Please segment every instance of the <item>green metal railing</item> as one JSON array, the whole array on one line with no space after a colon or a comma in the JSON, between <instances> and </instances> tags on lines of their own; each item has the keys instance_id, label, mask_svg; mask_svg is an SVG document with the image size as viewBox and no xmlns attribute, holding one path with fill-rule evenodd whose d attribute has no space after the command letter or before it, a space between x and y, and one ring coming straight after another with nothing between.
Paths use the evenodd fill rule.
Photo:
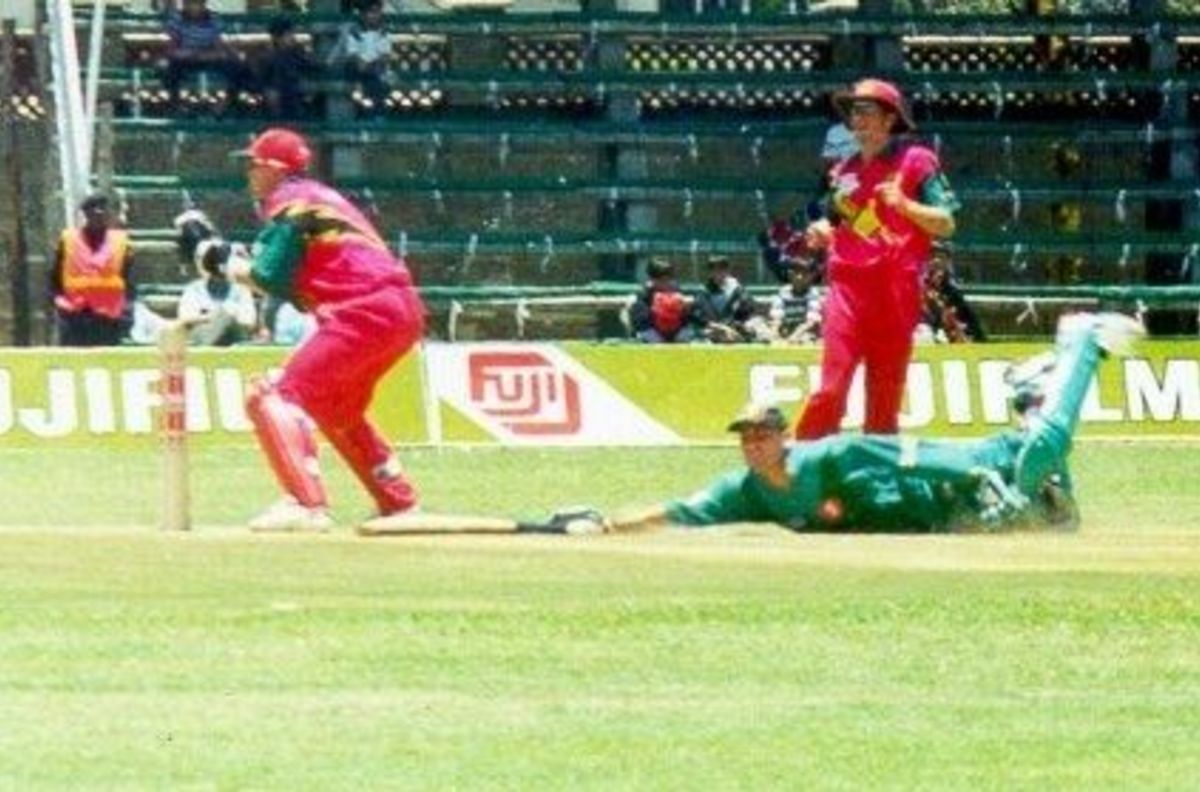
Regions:
<instances>
[{"instance_id":1,"label":"green metal railing","mask_svg":"<svg viewBox=\"0 0 1200 792\"><path fill-rule=\"evenodd\" d=\"M853 12L809 13L798 3L796 13L767 13L713 12L704 14L615 12L496 13L463 11L450 14L405 14L385 16L385 26L390 32L418 34L569 33L662 36L684 34L738 36L786 32L825 36L902 34L906 35L1011 36L1055 35L1075 36L1146 35L1180 36L1200 34L1200 13L1175 13L1153 18L1124 14L1050 15L913 13L878 15ZM161 30L163 18L159 14L109 11L110 20L125 29ZM226 28L232 32L264 31L274 13L222 14ZM347 20L343 15L305 14L303 26L316 30L334 28Z\"/></svg>"},{"instance_id":2,"label":"green metal railing","mask_svg":"<svg viewBox=\"0 0 1200 792\"><path fill-rule=\"evenodd\" d=\"M599 198L674 197L718 198L751 195L758 193L799 195L807 185L799 184L795 175L748 177L676 177L613 179L549 176L478 177L372 176L344 177L338 180L339 189L385 194L429 194L436 191L446 194L582 194ZM1005 202L1016 200L1057 201L1065 200L1110 202L1181 199L1200 200L1200 187L1191 181L1147 182L1140 183L1120 180L1016 181L993 179L954 180L954 190L961 200ZM232 173L212 176L117 175L113 185L132 194L186 191L194 197L211 192L245 192L245 176Z\"/></svg>"},{"instance_id":3,"label":"green metal railing","mask_svg":"<svg viewBox=\"0 0 1200 792\"><path fill-rule=\"evenodd\" d=\"M658 232L566 232L560 233L442 230L397 235L393 240L397 248L408 254L427 253L472 256L483 254L503 255L536 252L549 256L583 254L666 254L691 252L699 255L756 253L761 249L754 235L721 230L685 230ZM1152 251L1200 256L1200 234L1180 234L1118 230L1095 233L1066 234L1052 231L962 231L954 237L955 249L962 252L1004 253L1025 258L1041 254L1093 253L1115 258ZM174 243L174 229L133 229L134 242ZM227 229L230 239L248 241L255 236L254 229Z\"/></svg>"},{"instance_id":4,"label":"green metal railing","mask_svg":"<svg viewBox=\"0 0 1200 792\"><path fill-rule=\"evenodd\" d=\"M1115 304L1142 304L1148 307L1185 304L1200 302L1200 285L1162 286L1035 286L978 285L967 284L962 287L968 297L1008 300L1013 302L1057 300L1062 301L1093 301ZM641 286L633 283L596 281L572 286L502 286L490 285L462 286L424 286L420 288L421 295L430 303L447 303L453 301L468 303L523 301L547 302L584 298L594 300L627 298L635 295ZM148 284L138 289L141 296L177 297L182 291L182 285ZM778 287L750 286L747 291L756 296L767 296L775 293ZM701 289L701 284L685 284L680 287L688 293Z\"/></svg>"}]
</instances>

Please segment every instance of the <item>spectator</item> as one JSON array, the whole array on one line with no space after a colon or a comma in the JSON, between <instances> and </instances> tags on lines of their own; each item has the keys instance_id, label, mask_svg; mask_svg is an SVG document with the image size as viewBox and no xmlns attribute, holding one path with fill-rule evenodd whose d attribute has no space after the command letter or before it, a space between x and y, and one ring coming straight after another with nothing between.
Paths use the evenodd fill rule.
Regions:
<instances>
[{"instance_id":1,"label":"spectator","mask_svg":"<svg viewBox=\"0 0 1200 792\"><path fill-rule=\"evenodd\" d=\"M732 272L730 260L723 256L715 256L708 259L708 276L701 290L695 298L693 312L694 321L704 338L715 343L736 343L752 339L754 334L745 324L756 315L754 303Z\"/></svg>"},{"instance_id":2,"label":"spectator","mask_svg":"<svg viewBox=\"0 0 1200 792\"><path fill-rule=\"evenodd\" d=\"M300 311L292 302L279 299L268 295L263 309L263 323L267 333L267 339L271 343L284 346L296 346L307 340L317 329L317 322L311 313Z\"/></svg>"},{"instance_id":3,"label":"spectator","mask_svg":"<svg viewBox=\"0 0 1200 792\"><path fill-rule=\"evenodd\" d=\"M673 264L666 260L657 258L650 261L647 267L647 280L630 308L630 320L635 337L639 340L648 343L686 343L695 339L695 333L689 322L691 302L679 289Z\"/></svg>"},{"instance_id":4,"label":"spectator","mask_svg":"<svg viewBox=\"0 0 1200 792\"><path fill-rule=\"evenodd\" d=\"M183 0L182 10L169 13L165 28L169 41L167 50L164 83L173 104L178 103L180 85L186 75L203 72L216 72L225 78L227 94L225 104L218 111L224 112L230 98L234 97L243 89L246 78L246 69L241 56L225 39L221 22L218 16L207 7L207 0Z\"/></svg>"},{"instance_id":5,"label":"spectator","mask_svg":"<svg viewBox=\"0 0 1200 792\"><path fill-rule=\"evenodd\" d=\"M820 338L822 292L820 287L816 285L818 278L818 269L812 262L799 261L793 264L791 281L780 289L772 299L768 311L769 341L785 343L812 343Z\"/></svg>"},{"instance_id":6,"label":"spectator","mask_svg":"<svg viewBox=\"0 0 1200 792\"><path fill-rule=\"evenodd\" d=\"M967 301L955 277L950 247L947 243L938 242L934 244L933 253L925 274L925 304L923 320L924 330L932 340L944 343L957 343L986 340L986 334L976 314Z\"/></svg>"},{"instance_id":7,"label":"spectator","mask_svg":"<svg viewBox=\"0 0 1200 792\"><path fill-rule=\"evenodd\" d=\"M804 227L825 215L825 197L831 192L833 167L839 162L855 155L859 151L857 140L843 121L837 121L827 129L820 153L821 167L815 198L809 201L789 218L775 218L767 229L758 235L763 263L785 286L791 282L794 264L802 259L812 261L819 269L825 251L809 249L805 240Z\"/></svg>"},{"instance_id":8,"label":"spectator","mask_svg":"<svg viewBox=\"0 0 1200 792\"><path fill-rule=\"evenodd\" d=\"M211 346L228 346L250 340L257 323L257 311L253 295L247 287L231 282L222 272L224 264L230 257L230 244L218 238L202 241L196 248L195 261L200 276L185 286L178 307L178 318L189 325L189 342L194 345Z\"/></svg>"},{"instance_id":9,"label":"spectator","mask_svg":"<svg viewBox=\"0 0 1200 792\"><path fill-rule=\"evenodd\" d=\"M131 324L128 334L128 339L132 344L141 345L153 345L157 344L162 333L168 324L168 320L153 310L143 298L139 297L133 303L131 314Z\"/></svg>"},{"instance_id":10,"label":"spectator","mask_svg":"<svg viewBox=\"0 0 1200 792\"><path fill-rule=\"evenodd\" d=\"M108 200L103 194L91 194L79 205L84 219L81 227L66 229L62 232L55 256L50 279L59 343L65 346L102 346L120 344L131 324L132 307L135 294L130 272L133 261L133 253L127 231L111 227Z\"/></svg>"},{"instance_id":11,"label":"spectator","mask_svg":"<svg viewBox=\"0 0 1200 792\"><path fill-rule=\"evenodd\" d=\"M839 120L827 129L820 154L823 165L823 173L828 174L835 164L856 154L859 150L858 141L843 120Z\"/></svg>"},{"instance_id":12,"label":"spectator","mask_svg":"<svg viewBox=\"0 0 1200 792\"><path fill-rule=\"evenodd\" d=\"M270 118L292 120L303 118L305 112L305 98L301 78L315 74L318 70L317 65L307 48L295 36L295 23L289 16L276 16L269 23L270 46L257 65L258 79Z\"/></svg>"},{"instance_id":13,"label":"spectator","mask_svg":"<svg viewBox=\"0 0 1200 792\"><path fill-rule=\"evenodd\" d=\"M345 77L358 83L367 102L371 115L383 112L389 91L390 69L393 57L391 39L383 24L383 10L381 0L370 0L362 8L356 21L349 23L342 28L339 38L329 58L330 65L341 70Z\"/></svg>"},{"instance_id":14,"label":"spectator","mask_svg":"<svg viewBox=\"0 0 1200 792\"><path fill-rule=\"evenodd\" d=\"M822 267L823 252L809 249L803 231L797 231L791 220L777 217L767 229L759 233L760 258L765 268L774 274L781 285L788 285L792 280L795 266L800 265L813 268L819 277Z\"/></svg>"},{"instance_id":15,"label":"spectator","mask_svg":"<svg viewBox=\"0 0 1200 792\"><path fill-rule=\"evenodd\" d=\"M858 141L848 127L844 120L839 120L827 129L820 152L821 168L815 197L807 202L804 208L804 218L793 218L797 225L803 226L824 216L824 198L832 192L832 179L834 168L837 164L854 156L860 151Z\"/></svg>"}]
</instances>

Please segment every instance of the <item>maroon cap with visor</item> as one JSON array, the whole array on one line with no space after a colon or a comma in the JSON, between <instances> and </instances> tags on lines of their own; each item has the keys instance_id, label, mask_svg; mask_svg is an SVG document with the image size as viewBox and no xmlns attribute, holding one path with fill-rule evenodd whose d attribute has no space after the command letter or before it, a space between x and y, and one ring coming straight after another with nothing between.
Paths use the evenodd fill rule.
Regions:
<instances>
[{"instance_id":1,"label":"maroon cap with visor","mask_svg":"<svg viewBox=\"0 0 1200 792\"><path fill-rule=\"evenodd\" d=\"M906 132L915 130L916 126L912 119L901 91L890 82L872 78L868 78L857 82L850 91L840 92L834 95L833 100L835 106L843 118L849 119L852 107L859 102L873 102L897 117L892 132Z\"/></svg>"},{"instance_id":2,"label":"maroon cap with visor","mask_svg":"<svg viewBox=\"0 0 1200 792\"><path fill-rule=\"evenodd\" d=\"M231 156L247 158L255 163L278 169L289 174L305 172L312 161L312 151L304 137L293 131L282 128L271 128L258 135L247 148L233 152Z\"/></svg>"}]
</instances>

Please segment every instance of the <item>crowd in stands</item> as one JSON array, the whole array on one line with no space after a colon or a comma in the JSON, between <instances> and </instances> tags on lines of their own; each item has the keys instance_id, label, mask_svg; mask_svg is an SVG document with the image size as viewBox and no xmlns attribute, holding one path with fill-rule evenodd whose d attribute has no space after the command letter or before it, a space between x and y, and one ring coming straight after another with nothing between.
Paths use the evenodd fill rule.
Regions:
<instances>
[{"instance_id":1,"label":"crowd in stands","mask_svg":"<svg viewBox=\"0 0 1200 792\"><path fill-rule=\"evenodd\" d=\"M712 256L707 263L707 277L697 290L686 293L679 283L674 265L666 258L654 258L647 264L645 281L627 310L631 334L636 341L655 344L712 343L716 344L759 343L777 345L820 343L822 306L824 291L821 258L809 254L791 236L781 248L767 242L762 260L781 282L776 291L762 299L749 294L734 273L731 260L723 256ZM936 245L926 270L923 312L914 340L924 343L960 343L987 341L986 330L966 298L955 274L950 244ZM774 227L776 233L791 226L780 220ZM763 239L770 240L770 232L764 232Z\"/></svg>"},{"instance_id":2,"label":"crowd in stands","mask_svg":"<svg viewBox=\"0 0 1200 792\"><path fill-rule=\"evenodd\" d=\"M110 346L124 344L154 344L171 317L187 325L190 344L201 346L226 346L245 343L295 345L304 341L315 329L315 320L289 303L256 297L250 290L223 277L220 265L237 247L221 239L202 212L186 211L176 219L180 255L185 264L196 267L196 277L185 285L173 309L160 314L139 297L135 276L133 247L128 234L118 223L106 195L97 193L87 196L80 205L81 223L62 231L49 275L49 288L56 337L59 345L77 347Z\"/></svg>"},{"instance_id":3,"label":"crowd in stands","mask_svg":"<svg viewBox=\"0 0 1200 792\"><path fill-rule=\"evenodd\" d=\"M81 203L82 224L63 231L49 280L58 342L64 346L94 346L154 343L171 315L188 325L190 343L205 346L225 346L248 343L299 344L311 334L315 320L289 303L259 297L220 276L218 261L229 254L229 244L219 239L188 239L189 212L177 224L182 255L195 266L197 276L185 285L173 310L163 315L137 296L132 248L127 234L112 221L106 196L94 194ZM736 275L730 258L715 255L707 260L705 280L694 290L685 291L679 282L674 264L666 258L654 258L646 265L647 278L627 310L632 339L651 344L713 343L814 344L821 340L822 270L819 259L811 256L771 257L782 284L763 300L750 295ZM916 335L919 342L950 343L986 340L986 333L955 279L950 246L938 246L927 269L924 317Z\"/></svg>"},{"instance_id":4,"label":"crowd in stands","mask_svg":"<svg viewBox=\"0 0 1200 792\"><path fill-rule=\"evenodd\" d=\"M268 23L269 44L260 51L246 52L232 46L227 39L220 15L208 7L208 0L183 0L180 7L167 13L164 28L168 44L162 60L163 82L173 107L182 108L181 96L186 82L197 74L221 80L221 101L213 110L217 116L231 111L234 100L245 92L262 95L268 116L282 120L304 118L307 102L306 81L323 78L344 79L357 88L367 116L383 110L390 89L393 61L392 40L384 25L384 0L361 0L344 4L344 11L354 16L340 28L335 44L325 53L315 52L310 37L298 35L294 16L280 14Z\"/></svg>"},{"instance_id":5,"label":"crowd in stands","mask_svg":"<svg viewBox=\"0 0 1200 792\"><path fill-rule=\"evenodd\" d=\"M821 342L823 300L826 293L824 252L809 247L802 229L828 212L819 198L805 204L793 218L776 221L760 235L762 269L774 275L779 287L770 297L757 299L745 289L728 257L709 257L705 278L697 288L684 292L672 261L654 258L646 266L646 280L627 313L632 337L644 343L801 344ZM244 90L260 93L270 116L285 120L306 117L305 77L330 76L354 83L361 92L360 106L368 116L382 111L391 88L392 43L385 25L383 0L345 0L342 10L354 18L342 26L332 47L318 55L309 36L299 36L292 16L276 16L268 25L269 45L252 56L229 45L219 15L208 7L208 0L180 0L180 8L168 12L164 29L169 42L163 62L165 87L176 102L186 81L198 73L213 74L225 82L227 103ZM115 228L101 235L100 224L108 218L94 219L95 205L84 205L85 226L63 232L52 288L62 344L116 343L124 339L152 340L162 319L136 301L128 236ZM192 343L222 345L260 341L296 342L311 330L311 322L290 305L259 305L247 290L222 279L205 261L220 251L201 242L193 252L198 276L186 286L178 304L178 317L190 325ZM924 311L916 336L918 341L955 342L985 339L985 333L955 278L950 247L938 245L929 261L923 290ZM110 302L72 288L71 268L115 254L123 257L110 274L120 280L123 304L115 317ZM831 123L819 154L824 164L816 181L814 195L828 195L834 166L856 153L858 144L844 114Z\"/></svg>"},{"instance_id":6,"label":"crowd in stands","mask_svg":"<svg viewBox=\"0 0 1200 792\"><path fill-rule=\"evenodd\" d=\"M846 108L827 130L820 153L822 164L814 195L792 218L776 220L759 234L761 268L773 274L782 285L768 301L758 301L748 294L732 271L731 263L726 257L710 257L705 281L695 294L683 294L671 262L659 258L647 266L647 279L631 306L628 318L634 338L647 343L685 343L689 342L799 344L821 341L827 247L815 244L812 227L826 222L832 213L829 202L842 169L859 150L858 136L849 128L850 112ZM985 330L967 301L955 275L950 242L935 238L925 265L920 297L921 309L913 341L951 343L985 340ZM912 127L900 98L885 94L882 100L873 94L857 98L860 104L894 110L907 129ZM877 88L869 79L855 86L857 91ZM904 148L889 148L886 138L880 150L888 156ZM878 83L879 89L895 91L888 83ZM953 195L947 190L947 202L954 203Z\"/></svg>"}]
</instances>

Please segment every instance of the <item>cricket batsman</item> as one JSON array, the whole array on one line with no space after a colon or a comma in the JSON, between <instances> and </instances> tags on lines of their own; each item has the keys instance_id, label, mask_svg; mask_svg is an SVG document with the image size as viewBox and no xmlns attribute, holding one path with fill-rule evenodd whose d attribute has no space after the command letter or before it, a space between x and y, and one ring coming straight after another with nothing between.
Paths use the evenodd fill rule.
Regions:
<instances>
[{"instance_id":1,"label":"cricket batsman","mask_svg":"<svg viewBox=\"0 0 1200 792\"><path fill-rule=\"evenodd\" d=\"M881 435L841 435L788 445L788 424L782 412L774 406L749 404L728 428L739 435L745 467L723 476L696 494L607 519L592 508L566 509L542 523L459 517L438 521L419 514L366 521L358 531L367 536L424 532L557 533L581 534L650 532L674 526L687 528L746 522L770 522L802 532L917 532L992 531L1023 527L1070 530L1078 524L1067 460L1084 397L1100 362L1107 354L1126 354L1144 331L1139 322L1119 314L1077 314L1061 320L1056 345L1056 360L1046 380L1039 410L1024 417L1022 429L1002 432L978 441L933 440Z\"/></svg>"},{"instance_id":2,"label":"cricket batsman","mask_svg":"<svg viewBox=\"0 0 1200 792\"><path fill-rule=\"evenodd\" d=\"M316 316L318 330L288 358L278 381L253 383L246 408L259 442L285 496L248 525L257 531L320 531L330 528L329 501L318 463L314 424L321 430L373 498L380 515L393 515L414 509L418 495L404 474L390 445L364 416L376 385L386 372L420 340L424 327L424 309L404 262L393 257L373 225L343 195L305 175L313 157L308 143L299 133L274 127L258 135L247 149L234 154L246 158L248 185L264 225L253 246L251 258L231 257L225 264L227 277L288 301Z\"/></svg>"},{"instance_id":3,"label":"cricket batsman","mask_svg":"<svg viewBox=\"0 0 1200 792\"><path fill-rule=\"evenodd\" d=\"M916 129L900 91L889 82L866 78L833 99L858 143L858 151L834 165L830 172L825 215L805 228L805 242L811 250L827 250L826 285L822 331L823 349L820 387L811 395L794 431L797 439L810 440L838 433L845 412L852 379L859 364L864 363L866 396L864 433L897 434L905 379L923 303L923 270L930 256L932 239L952 236L955 230L954 213L959 206L943 175L937 155L928 148L897 137Z\"/></svg>"}]
</instances>

